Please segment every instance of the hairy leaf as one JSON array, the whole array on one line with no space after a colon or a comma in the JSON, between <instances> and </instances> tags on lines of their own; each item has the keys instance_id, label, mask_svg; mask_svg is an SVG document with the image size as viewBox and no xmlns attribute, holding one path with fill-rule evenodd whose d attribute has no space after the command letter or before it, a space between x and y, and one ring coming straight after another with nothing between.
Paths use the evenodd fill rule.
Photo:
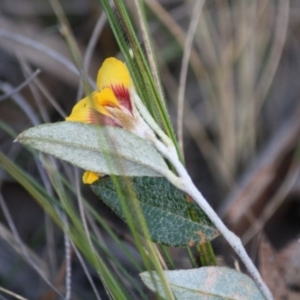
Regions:
<instances>
[{"instance_id":1,"label":"hairy leaf","mask_svg":"<svg viewBox=\"0 0 300 300\"><path fill-rule=\"evenodd\" d=\"M59 122L57 123L40 125L29 129L25 131L18 136L17 141L33 148L55 156L86 170L108 174L134 176L161 176L169 168L159 153L149 143L142 139L123 129L114 127L93 125L73 122Z\"/></svg>"},{"instance_id":2,"label":"hairy leaf","mask_svg":"<svg viewBox=\"0 0 300 300\"><path fill-rule=\"evenodd\" d=\"M150 236L153 241L167 245L174 246L191 246L200 244L211 240L218 235L218 231L198 206L194 203L190 201L184 193L172 185L169 181L164 178L156 177L137 177L131 178L132 182L131 189L134 190L149 230ZM120 189L125 197L130 209L130 216L123 211L116 188L111 178L103 178L92 185L92 189L96 195L100 197L114 212L126 222L128 217L132 220L136 220L134 206L127 185L129 178L120 178ZM191 211L196 221L191 221L190 215ZM139 228L138 220L135 226Z\"/></svg>"},{"instance_id":3,"label":"hairy leaf","mask_svg":"<svg viewBox=\"0 0 300 300\"><path fill-rule=\"evenodd\" d=\"M198 269L169 271L164 271L164 274L176 299L185 299L194 300L198 299L209 300L219 300L223 299L238 300L244 299L251 300L261 300L265 299L251 278L244 274L225 267L203 267ZM161 282L156 272L143 272L140 275L145 285L153 291L158 292L165 299L165 293Z\"/></svg>"}]
</instances>

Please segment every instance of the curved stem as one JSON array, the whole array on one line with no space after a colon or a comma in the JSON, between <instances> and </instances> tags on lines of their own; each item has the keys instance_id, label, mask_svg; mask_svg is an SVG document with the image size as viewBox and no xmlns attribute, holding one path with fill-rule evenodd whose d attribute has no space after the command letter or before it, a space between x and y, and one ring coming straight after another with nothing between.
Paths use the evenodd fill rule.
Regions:
<instances>
[{"instance_id":1,"label":"curved stem","mask_svg":"<svg viewBox=\"0 0 300 300\"><path fill-rule=\"evenodd\" d=\"M216 227L223 236L227 241L236 253L244 264L248 271L267 300L272 300L273 298L272 294L267 286L264 282L260 274L252 261L248 255L239 238L232 232L228 229L197 188L192 181L187 171L180 161L179 161L175 147L168 147L163 144L160 140L156 139L151 141L156 148L164 157L170 161L178 173L178 177L173 174L171 177L169 173L164 174L168 180L174 184L177 187L185 192L190 195Z\"/></svg>"},{"instance_id":2,"label":"curved stem","mask_svg":"<svg viewBox=\"0 0 300 300\"><path fill-rule=\"evenodd\" d=\"M266 299L271 300L274 298L268 288L262 279L260 274L252 261L249 257L240 240L234 233L229 230L218 216L195 186L191 180L188 174L186 172L185 181L185 190L194 200L198 204L208 217L214 224L230 245L236 253L240 258L251 275Z\"/></svg>"},{"instance_id":3,"label":"curved stem","mask_svg":"<svg viewBox=\"0 0 300 300\"><path fill-rule=\"evenodd\" d=\"M172 164L176 171L177 175L170 170L167 170L163 175L173 184L178 188L190 195L211 221L227 241L242 261L257 285L267 300L273 300L273 297L271 293L254 264L248 255L239 238L232 232L228 229L220 218L212 208L207 201L196 187L184 166L179 159L178 154L174 145L167 135L162 131L153 119L143 104L136 92L131 91L131 94L136 105L142 117L150 127L162 140L157 139L154 134L148 135L149 140L158 151L163 156Z\"/></svg>"}]
</instances>

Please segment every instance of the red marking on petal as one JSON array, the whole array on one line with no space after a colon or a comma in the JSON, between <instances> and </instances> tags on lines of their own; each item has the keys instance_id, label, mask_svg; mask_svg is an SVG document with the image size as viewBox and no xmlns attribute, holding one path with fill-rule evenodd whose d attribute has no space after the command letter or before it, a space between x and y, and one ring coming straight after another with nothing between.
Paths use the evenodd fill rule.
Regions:
<instances>
[{"instance_id":1,"label":"red marking on petal","mask_svg":"<svg viewBox=\"0 0 300 300\"><path fill-rule=\"evenodd\" d=\"M131 112L132 112L132 107L129 90L122 85L112 85L111 87L113 91L121 106L125 107L125 108Z\"/></svg>"}]
</instances>

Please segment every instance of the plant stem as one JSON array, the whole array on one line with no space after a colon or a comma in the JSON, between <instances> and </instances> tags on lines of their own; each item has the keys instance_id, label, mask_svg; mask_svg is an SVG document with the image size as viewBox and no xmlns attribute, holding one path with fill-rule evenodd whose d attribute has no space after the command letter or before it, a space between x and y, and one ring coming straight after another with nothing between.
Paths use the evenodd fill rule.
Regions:
<instances>
[{"instance_id":1,"label":"plant stem","mask_svg":"<svg viewBox=\"0 0 300 300\"><path fill-rule=\"evenodd\" d=\"M192 266L192 268L197 268L197 261L196 263L195 258L192 252L190 247L186 247L188 248L186 249L190 260L190 262Z\"/></svg>"},{"instance_id":2,"label":"plant stem","mask_svg":"<svg viewBox=\"0 0 300 300\"><path fill-rule=\"evenodd\" d=\"M217 261L211 244L212 243L208 242L200 245L199 244L199 248L198 252L202 255L200 257L201 265L204 266L215 266L217 265Z\"/></svg>"},{"instance_id":3,"label":"plant stem","mask_svg":"<svg viewBox=\"0 0 300 300\"><path fill-rule=\"evenodd\" d=\"M170 170L169 170L163 174L168 180L178 188L187 193L199 206L227 241L239 257L263 294L267 300L273 300L273 297L271 293L254 264L248 255L239 238L232 232L228 229L194 184L187 171L179 159L177 151L175 147L170 140L154 121L150 114L145 108L137 93L132 93L133 98L136 105L143 118L153 130L163 141L159 140L153 135L149 135L149 140L161 155L165 157L172 164L176 171L178 176L177 176Z\"/></svg>"},{"instance_id":4,"label":"plant stem","mask_svg":"<svg viewBox=\"0 0 300 300\"><path fill-rule=\"evenodd\" d=\"M206 200L201 193L195 186L186 170L179 160L175 149L162 149L163 148L160 141L158 139L156 145L158 150L172 163L183 183L177 186L177 187L189 194L214 224L240 258L253 278L259 288L267 300L271 300L274 299L269 289L262 279L260 274L250 258L249 257L240 240L235 234L228 229ZM178 184L177 179L174 184ZM160 151L163 150L164 154Z\"/></svg>"},{"instance_id":5,"label":"plant stem","mask_svg":"<svg viewBox=\"0 0 300 300\"><path fill-rule=\"evenodd\" d=\"M273 300L273 297L269 289L262 279L260 274L250 258L249 257L240 240L235 234L228 229L203 196L200 191L196 188L184 166L183 166L178 157L175 147L166 147L159 139L155 139L151 141L155 147L165 158L169 160L176 170L179 177L170 171L165 174L166 178L171 182L177 187L187 193L199 206L207 216L213 223L219 231L227 241L242 261L254 280L261 291L267 300Z\"/></svg>"},{"instance_id":6,"label":"plant stem","mask_svg":"<svg viewBox=\"0 0 300 300\"><path fill-rule=\"evenodd\" d=\"M210 242L209 241L207 242L204 241L199 245L196 246L197 251L196 256L198 255L200 260L196 259L198 265L203 266L207 266L216 265L216 260L214 252ZM192 221L197 222L199 221L195 215L193 209L189 209L188 213ZM199 260L200 264L198 262Z\"/></svg>"}]
</instances>

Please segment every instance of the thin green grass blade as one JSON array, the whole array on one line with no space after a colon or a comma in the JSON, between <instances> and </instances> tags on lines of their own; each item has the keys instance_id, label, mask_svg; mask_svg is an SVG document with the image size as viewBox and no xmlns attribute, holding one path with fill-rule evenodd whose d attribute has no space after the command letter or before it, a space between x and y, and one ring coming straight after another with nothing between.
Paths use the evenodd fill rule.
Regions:
<instances>
[{"instance_id":1,"label":"thin green grass blade","mask_svg":"<svg viewBox=\"0 0 300 300\"><path fill-rule=\"evenodd\" d=\"M158 123L162 123L165 130L168 135L177 147L177 142L173 128L163 99L159 98L159 93L156 87L146 59L143 52L129 17L123 1L116 0L115 4L118 16L110 5L108 0L101 0L101 2L105 11L111 27L121 50L138 92L144 102L154 118ZM131 56L130 49L132 50L134 56L134 60Z\"/></svg>"},{"instance_id":2,"label":"thin green grass blade","mask_svg":"<svg viewBox=\"0 0 300 300\"><path fill-rule=\"evenodd\" d=\"M79 248L84 254L90 262L93 262L93 265L98 266L99 275L108 292L114 297L126 299L130 296L126 293L126 291L117 280L113 274L106 265L96 252L87 235L84 228L80 218L74 206L70 200L67 196L60 174L57 172L51 172L51 178L52 184L55 189L67 215L69 220L70 226L71 227L66 229L69 230L69 234L72 238L73 241L74 237L77 241L76 245L79 244Z\"/></svg>"},{"instance_id":3,"label":"thin green grass blade","mask_svg":"<svg viewBox=\"0 0 300 300\"><path fill-rule=\"evenodd\" d=\"M56 208L57 207L61 207L63 211L67 213L71 220L73 225L66 231L67 233L78 248L85 256L94 268L102 275L101 279L105 281L105 285L109 287L113 296L119 299L128 299L126 291L116 279L99 256L90 246L87 240L82 224L78 222L79 218L70 204L70 200L59 204L56 200L53 204L53 198L49 197L45 191L41 193L42 187L37 188L38 184L27 174L6 157L3 153L0 152L0 167L5 170L23 186L32 197L36 200L58 225L62 229L66 230L63 222Z\"/></svg>"},{"instance_id":4,"label":"thin green grass blade","mask_svg":"<svg viewBox=\"0 0 300 300\"><path fill-rule=\"evenodd\" d=\"M139 272L143 272L143 268L139 265L134 257L124 244L114 232L108 225L107 223L96 211L87 201L83 196L82 199L84 205L91 214L99 224L110 236L116 244L117 244L133 265ZM147 297L144 292L132 277L127 271L112 254L107 248L102 246L92 232L91 237L93 241L99 248L108 259L112 261L112 262L118 269L122 274L132 285L142 298L146 299ZM62 175L60 179L61 179L65 187L72 193L76 196L76 192L74 188L70 184Z\"/></svg>"},{"instance_id":5,"label":"thin green grass blade","mask_svg":"<svg viewBox=\"0 0 300 300\"><path fill-rule=\"evenodd\" d=\"M139 202L133 185L132 178L129 177L125 178L121 178L117 176L112 176L110 177L115 188L117 193L119 202L125 215L126 221L130 229L137 248L140 254L146 269L151 270L155 269L158 275L162 282L163 287L168 299L173 299L173 296L167 282L166 282L161 263L158 258L156 245L150 241L150 236L146 221ZM133 220L131 211L134 210L135 214L135 220ZM137 220L139 224L139 230L137 230L136 225ZM127 196L130 195L130 200L129 202ZM147 238L145 240L143 236ZM139 233L142 232L142 235Z\"/></svg>"}]
</instances>

